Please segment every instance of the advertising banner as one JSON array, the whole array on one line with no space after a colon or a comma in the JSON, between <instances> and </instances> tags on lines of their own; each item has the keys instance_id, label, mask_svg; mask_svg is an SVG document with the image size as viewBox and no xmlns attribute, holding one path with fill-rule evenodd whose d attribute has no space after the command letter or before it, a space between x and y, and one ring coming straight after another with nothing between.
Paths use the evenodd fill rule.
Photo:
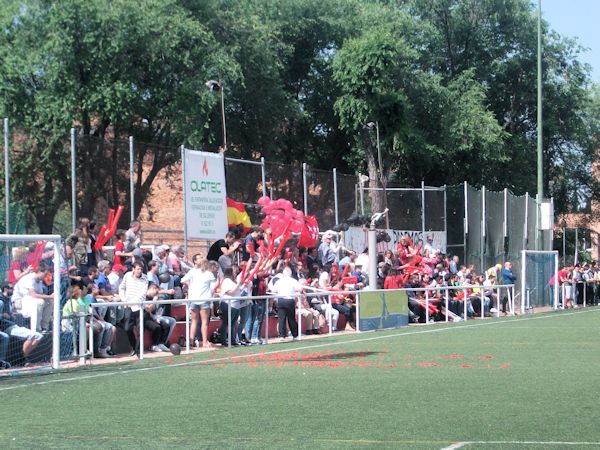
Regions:
<instances>
[{"instance_id":1,"label":"advertising banner","mask_svg":"<svg viewBox=\"0 0 600 450\"><path fill-rule=\"evenodd\" d=\"M384 290L372 292L366 290L360 292L359 315L359 327L360 331L369 331L408 326L408 299L406 291L392 290Z\"/></svg>"},{"instance_id":2,"label":"advertising banner","mask_svg":"<svg viewBox=\"0 0 600 450\"><path fill-rule=\"evenodd\" d=\"M382 229L382 231L386 231L391 238L390 242L380 242L378 245L378 251L382 253L389 249L395 250L402 236L406 235L410 237L415 246L419 246L429 234L433 237L433 248L442 253L446 253L446 236L444 231L426 231L424 235L421 231L405 230L400 230ZM344 234L345 247L354 250L358 253L362 252L367 247L368 237L368 229L359 227L351 227Z\"/></svg>"},{"instance_id":3,"label":"advertising banner","mask_svg":"<svg viewBox=\"0 0 600 450\"><path fill-rule=\"evenodd\" d=\"M185 149L184 153L185 207L187 238L213 241L224 237L228 230L224 157L223 154L211 153Z\"/></svg>"}]
</instances>

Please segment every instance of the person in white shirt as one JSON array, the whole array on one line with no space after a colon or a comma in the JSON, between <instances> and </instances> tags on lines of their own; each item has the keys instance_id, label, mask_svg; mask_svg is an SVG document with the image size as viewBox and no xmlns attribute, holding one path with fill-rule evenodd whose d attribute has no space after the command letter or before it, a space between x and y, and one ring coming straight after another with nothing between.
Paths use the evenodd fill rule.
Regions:
<instances>
[{"instance_id":1,"label":"person in white shirt","mask_svg":"<svg viewBox=\"0 0 600 450\"><path fill-rule=\"evenodd\" d=\"M22 314L26 318L30 318L30 329L33 331L49 331L50 327L50 320L52 316L54 303L53 300L53 295L45 294L44 289L43 280L49 271L43 263L40 263L35 271L24 276L16 283L11 300L14 308Z\"/></svg>"},{"instance_id":2,"label":"person in white shirt","mask_svg":"<svg viewBox=\"0 0 600 450\"><path fill-rule=\"evenodd\" d=\"M298 327L295 315L295 301L297 294L303 290L302 286L297 280L292 277L292 272L289 267L285 267L279 280L273 287L273 293L278 295L277 303L278 319L278 329L280 340L284 340L287 336L286 320L295 341L298 336Z\"/></svg>"},{"instance_id":3,"label":"person in white shirt","mask_svg":"<svg viewBox=\"0 0 600 450\"><path fill-rule=\"evenodd\" d=\"M215 261L209 261L198 253L192 256L194 267L182 278L181 283L188 286L188 299L193 300L191 304L191 313L190 336L193 340L196 336L199 320L201 325L202 349L211 349L215 347L208 341L208 325L210 318L210 311L212 307L212 303L210 300L213 296L214 291L217 285L217 277L219 266Z\"/></svg>"},{"instance_id":4,"label":"person in white shirt","mask_svg":"<svg viewBox=\"0 0 600 450\"><path fill-rule=\"evenodd\" d=\"M123 302L132 302L136 303L125 308L125 330L127 333L131 347L132 347L131 356L139 355L139 343L133 329L139 325L139 312L142 302L146 300L146 296L148 287L148 282L146 277L143 273L143 265L139 262L135 262L132 267L132 271L125 274L119 288L119 295Z\"/></svg>"},{"instance_id":5,"label":"person in white shirt","mask_svg":"<svg viewBox=\"0 0 600 450\"><path fill-rule=\"evenodd\" d=\"M425 253L425 251L429 251L429 255L434 258L440 251L438 247L437 249L434 245L434 237L431 233L426 236L426 240L423 247L423 253Z\"/></svg>"},{"instance_id":6,"label":"person in white shirt","mask_svg":"<svg viewBox=\"0 0 600 450\"><path fill-rule=\"evenodd\" d=\"M337 331L337 324L339 317L339 311L338 311L332 307L329 296L311 296L310 303L313 308L321 313L325 318L328 325L329 325L329 319L331 316L331 327L333 331ZM318 276L318 288L322 290L328 290L331 286L329 273L323 269Z\"/></svg>"},{"instance_id":7,"label":"person in white shirt","mask_svg":"<svg viewBox=\"0 0 600 450\"><path fill-rule=\"evenodd\" d=\"M239 272L239 268L236 264L229 268L226 268L223 272L223 279L220 286L220 293L221 297L220 308L222 323L220 330L221 344L228 345L228 339L229 331L231 331L231 339L232 345L236 343L233 337L235 330L235 325L238 319L242 301L240 297L243 281L240 277L236 279ZM229 326L228 307L231 309L231 330Z\"/></svg>"}]
</instances>

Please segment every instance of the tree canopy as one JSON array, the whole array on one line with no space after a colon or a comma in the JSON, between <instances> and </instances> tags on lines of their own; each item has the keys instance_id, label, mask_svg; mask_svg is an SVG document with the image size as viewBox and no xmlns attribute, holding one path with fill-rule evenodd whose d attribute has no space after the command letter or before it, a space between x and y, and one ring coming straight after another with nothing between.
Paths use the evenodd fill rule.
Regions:
<instances>
[{"instance_id":1,"label":"tree canopy","mask_svg":"<svg viewBox=\"0 0 600 450\"><path fill-rule=\"evenodd\" d=\"M79 212L90 215L97 197L109 197L112 206L121 200L127 184L127 154L120 143L129 136L151 145L150 169L141 176L142 161L149 162L146 146L138 152L136 203L140 208L158 172L179 160L172 148L181 144L216 151L221 144L219 98L205 88L207 79L221 80L225 95L229 153L244 158L262 157L286 164L304 160L316 168L368 173L374 186L381 181L397 185L472 183L494 189L507 187L517 194L536 191L536 11L529 0L407 0L399 3L382 0L203 0L113 0L85 1L7 0L0 14L0 113L11 120L20 152L12 156L14 197L30 208L40 231L49 232L60 205L69 202L68 129L76 127L80 135L113 139L113 145L80 145L78 157ZM576 41L563 37L543 23L544 156L545 188L559 211L576 210L596 191L590 170L596 158L599 94L590 81L590 68L577 60L583 50ZM375 137L371 121L379 127L384 171L380 178Z\"/></svg>"}]
</instances>

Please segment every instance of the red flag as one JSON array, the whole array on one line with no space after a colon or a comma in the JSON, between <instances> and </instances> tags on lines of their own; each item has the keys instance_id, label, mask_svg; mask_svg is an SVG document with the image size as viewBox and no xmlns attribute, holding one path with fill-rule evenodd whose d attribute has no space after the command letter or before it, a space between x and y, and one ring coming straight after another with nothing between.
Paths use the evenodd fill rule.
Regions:
<instances>
[{"instance_id":1,"label":"red flag","mask_svg":"<svg viewBox=\"0 0 600 450\"><path fill-rule=\"evenodd\" d=\"M303 247L310 248L314 247L317 245L319 237L319 228L318 223L316 217L312 216L304 216L305 224L302 230L298 243L298 245Z\"/></svg>"}]
</instances>

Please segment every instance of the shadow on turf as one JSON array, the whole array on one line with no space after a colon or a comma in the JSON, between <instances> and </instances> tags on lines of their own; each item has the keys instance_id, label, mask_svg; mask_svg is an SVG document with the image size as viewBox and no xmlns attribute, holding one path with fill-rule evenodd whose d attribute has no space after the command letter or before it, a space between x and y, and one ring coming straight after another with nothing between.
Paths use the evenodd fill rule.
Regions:
<instances>
[{"instance_id":1,"label":"shadow on turf","mask_svg":"<svg viewBox=\"0 0 600 450\"><path fill-rule=\"evenodd\" d=\"M301 361L335 361L352 359L359 358L363 358L378 355L382 352L362 351L363 352L350 352L328 353L319 354L315 356L312 355L296 358L289 359L292 361L296 360Z\"/></svg>"},{"instance_id":2,"label":"shadow on turf","mask_svg":"<svg viewBox=\"0 0 600 450\"><path fill-rule=\"evenodd\" d=\"M277 352L270 354L263 360L259 355L257 362L261 363L270 362L283 362L287 363L302 362L317 362L336 361L360 359L381 354L382 352L363 351L359 352L317 353L313 352L295 355L293 351L289 352ZM239 364L240 359L246 359L245 355L233 355L228 359L221 360L212 363L222 365ZM252 355L248 358L256 358L256 355Z\"/></svg>"}]
</instances>

